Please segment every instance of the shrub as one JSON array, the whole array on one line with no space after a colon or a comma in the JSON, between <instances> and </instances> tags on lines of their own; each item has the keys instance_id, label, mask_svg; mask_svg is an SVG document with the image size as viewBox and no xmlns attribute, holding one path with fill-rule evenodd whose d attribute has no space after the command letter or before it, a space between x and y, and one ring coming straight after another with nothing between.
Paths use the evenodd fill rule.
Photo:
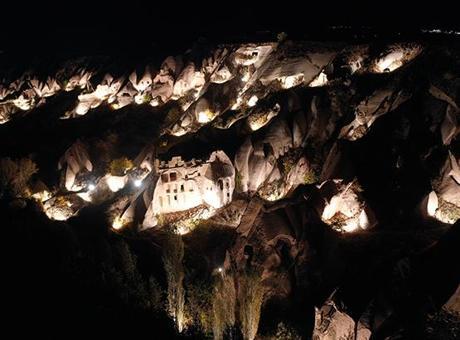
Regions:
<instances>
[{"instance_id":1,"label":"shrub","mask_svg":"<svg viewBox=\"0 0 460 340\"><path fill-rule=\"evenodd\" d=\"M0 159L0 180L2 187L7 187L16 176L18 169L16 162L15 162L9 158L4 158Z\"/></svg>"},{"instance_id":2,"label":"shrub","mask_svg":"<svg viewBox=\"0 0 460 340\"><path fill-rule=\"evenodd\" d=\"M287 38L287 34L284 32L282 32L278 34L277 37L278 42L281 42L286 40Z\"/></svg>"},{"instance_id":3,"label":"shrub","mask_svg":"<svg viewBox=\"0 0 460 340\"><path fill-rule=\"evenodd\" d=\"M149 93L147 93L143 95L143 103L148 103L153 99L151 94Z\"/></svg>"},{"instance_id":4,"label":"shrub","mask_svg":"<svg viewBox=\"0 0 460 340\"><path fill-rule=\"evenodd\" d=\"M125 175L127 171L134 167L132 161L125 157L113 159L109 166L109 173L114 176L121 176Z\"/></svg>"},{"instance_id":5,"label":"shrub","mask_svg":"<svg viewBox=\"0 0 460 340\"><path fill-rule=\"evenodd\" d=\"M294 159L290 157L284 157L282 160L282 166L283 172L284 174L288 174L291 171L295 164L295 159Z\"/></svg>"},{"instance_id":6,"label":"shrub","mask_svg":"<svg viewBox=\"0 0 460 340\"><path fill-rule=\"evenodd\" d=\"M279 340L300 340L301 336L296 332L296 330L282 322L278 324L276 332L274 339Z\"/></svg>"},{"instance_id":7,"label":"shrub","mask_svg":"<svg viewBox=\"0 0 460 340\"><path fill-rule=\"evenodd\" d=\"M302 154L302 149L300 148L296 148L298 149L292 149L279 158L279 159L281 163L281 170L282 170L284 174L288 174L293 168L297 163Z\"/></svg>"},{"instance_id":8,"label":"shrub","mask_svg":"<svg viewBox=\"0 0 460 340\"><path fill-rule=\"evenodd\" d=\"M313 184L317 182L318 181L318 177L313 169L309 169L304 175L303 181L304 179L304 184Z\"/></svg>"},{"instance_id":9,"label":"shrub","mask_svg":"<svg viewBox=\"0 0 460 340\"><path fill-rule=\"evenodd\" d=\"M33 174L35 174L38 170L35 163L30 158L24 158L17 160L13 160L9 158L2 158L0 161L0 179L1 191L4 191L15 197L26 196L30 194L28 186L29 181Z\"/></svg>"},{"instance_id":10,"label":"shrub","mask_svg":"<svg viewBox=\"0 0 460 340\"><path fill-rule=\"evenodd\" d=\"M242 191L242 175L237 171L235 175L235 187L236 191Z\"/></svg>"}]
</instances>

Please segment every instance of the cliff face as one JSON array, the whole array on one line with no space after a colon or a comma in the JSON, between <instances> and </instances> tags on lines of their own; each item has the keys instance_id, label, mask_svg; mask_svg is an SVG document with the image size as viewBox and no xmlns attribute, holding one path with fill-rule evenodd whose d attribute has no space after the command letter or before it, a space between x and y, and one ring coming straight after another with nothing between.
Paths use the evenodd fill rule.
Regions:
<instances>
[{"instance_id":1,"label":"cliff face","mask_svg":"<svg viewBox=\"0 0 460 340\"><path fill-rule=\"evenodd\" d=\"M144 242L162 253L162 265L148 269L135 266L136 280L159 279L159 287L168 293L166 313L176 322L176 329L194 334L213 334L217 338L231 334L253 340L256 335L282 338L299 336L322 339L359 338L394 336L403 328L406 336L425 336L425 318L437 310L458 290L459 276L458 268L439 269L458 254L458 225L460 217L460 73L460 51L456 45L427 42L329 43L290 41L281 36L278 41L214 46L196 46L181 56L170 56L157 64L148 58L141 62L104 57L87 57L46 65L37 61L29 69L5 68L0 85L0 112L1 198L11 218L23 208L44 224L57 220L70 229L84 228L93 213L107 234L98 237L121 238L144 263L152 256L134 244ZM209 301L201 306L205 320L193 311L199 282L207 287ZM35 163L26 174L23 170L26 156ZM112 245L113 256L132 256ZM164 313L143 306L150 313ZM423 267L424 258L431 264Z\"/></svg>"}]
</instances>

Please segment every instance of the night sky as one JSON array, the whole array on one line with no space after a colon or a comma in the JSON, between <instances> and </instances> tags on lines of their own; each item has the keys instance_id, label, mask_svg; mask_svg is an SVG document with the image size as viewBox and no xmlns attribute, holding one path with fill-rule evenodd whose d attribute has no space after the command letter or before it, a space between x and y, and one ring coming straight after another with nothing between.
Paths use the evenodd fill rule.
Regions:
<instances>
[{"instance_id":1,"label":"night sky","mask_svg":"<svg viewBox=\"0 0 460 340\"><path fill-rule=\"evenodd\" d=\"M429 3L420 1L412 5L399 1L383 1L360 4L355 1L343 1L338 5L331 1L268 1L255 3L248 1L165 1L115 0L109 1L81 0L79 1L14 1L2 2L2 37L0 41L0 50L4 52L17 52L41 55L49 53L96 53L100 52L129 53L165 48L169 50L177 49L181 52L200 37L210 41L226 42L246 37L262 36L268 32L275 33L285 31L291 38L321 38L325 30L331 26L349 26L354 33L361 33L367 26L376 31L393 34L397 32L410 33L422 28L441 28L447 30L456 29L459 25L456 21L453 5L439 1Z\"/></svg>"}]
</instances>

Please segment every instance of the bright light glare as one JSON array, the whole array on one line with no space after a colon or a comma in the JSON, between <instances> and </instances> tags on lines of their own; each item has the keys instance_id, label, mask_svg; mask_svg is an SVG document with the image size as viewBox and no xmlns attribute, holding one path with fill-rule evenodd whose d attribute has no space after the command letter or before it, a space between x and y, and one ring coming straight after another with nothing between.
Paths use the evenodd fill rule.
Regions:
<instances>
[{"instance_id":1,"label":"bright light glare","mask_svg":"<svg viewBox=\"0 0 460 340\"><path fill-rule=\"evenodd\" d=\"M91 195L90 197L90 193L86 192L84 193L77 193L77 197L78 196L83 199L83 200L87 202L91 202L92 200Z\"/></svg>"},{"instance_id":2,"label":"bright light glare","mask_svg":"<svg viewBox=\"0 0 460 340\"><path fill-rule=\"evenodd\" d=\"M138 179L134 180L134 186L136 187L140 187L142 185L142 181L141 179Z\"/></svg>"},{"instance_id":3,"label":"bright light glare","mask_svg":"<svg viewBox=\"0 0 460 340\"><path fill-rule=\"evenodd\" d=\"M116 230L117 230L121 229L124 225L124 222L121 217L117 216L117 218L116 216L112 223L112 228Z\"/></svg>"},{"instance_id":4,"label":"bright light glare","mask_svg":"<svg viewBox=\"0 0 460 340\"><path fill-rule=\"evenodd\" d=\"M125 185L125 177L123 176L113 176L109 175L106 180L107 184L109 188L112 192L116 192L123 188Z\"/></svg>"},{"instance_id":5,"label":"bright light glare","mask_svg":"<svg viewBox=\"0 0 460 340\"><path fill-rule=\"evenodd\" d=\"M249 107L252 107L256 105L258 101L258 97L255 95L253 95L248 101L248 103L247 103Z\"/></svg>"},{"instance_id":6,"label":"bright light glare","mask_svg":"<svg viewBox=\"0 0 460 340\"><path fill-rule=\"evenodd\" d=\"M209 122L213 119L215 115L209 110L205 110L207 111L202 111L198 113L198 122L202 124L208 123Z\"/></svg>"},{"instance_id":7,"label":"bright light glare","mask_svg":"<svg viewBox=\"0 0 460 340\"><path fill-rule=\"evenodd\" d=\"M144 101L144 97L143 95L139 93L140 94L137 94L134 98L135 103L139 105L143 103Z\"/></svg>"}]
</instances>

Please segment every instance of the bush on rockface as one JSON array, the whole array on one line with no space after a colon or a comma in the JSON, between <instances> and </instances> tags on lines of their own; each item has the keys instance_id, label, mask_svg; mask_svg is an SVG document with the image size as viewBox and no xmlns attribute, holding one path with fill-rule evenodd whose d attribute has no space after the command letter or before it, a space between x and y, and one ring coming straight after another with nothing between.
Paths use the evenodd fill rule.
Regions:
<instances>
[{"instance_id":1,"label":"bush on rockface","mask_svg":"<svg viewBox=\"0 0 460 340\"><path fill-rule=\"evenodd\" d=\"M316 183L319 179L319 177L313 169L309 169L304 175L303 178L304 184L308 184L307 185Z\"/></svg>"},{"instance_id":2,"label":"bush on rockface","mask_svg":"<svg viewBox=\"0 0 460 340\"><path fill-rule=\"evenodd\" d=\"M237 192L241 192L242 190L242 180L243 180L242 176L240 172L236 171L235 178L235 189Z\"/></svg>"},{"instance_id":3,"label":"bush on rockface","mask_svg":"<svg viewBox=\"0 0 460 340\"><path fill-rule=\"evenodd\" d=\"M124 176L128 170L129 170L134 167L132 161L125 157L123 157L112 160L109 166L109 173L114 176Z\"/></svg>"},{"instance_id":4,"label":"bush on rockface","mask_svg":"<svg viewBox=\"0 0 460 340\"><path fill-rule=\"evenodd\" d=\"M0 191L8 194L14 197L26 197L30 195L28 184L33 174L35 174L38 170L36 165L30 158L24 158L16 160L12 160L10 157L0 159Z\"/></svg>"}]
</instances>

